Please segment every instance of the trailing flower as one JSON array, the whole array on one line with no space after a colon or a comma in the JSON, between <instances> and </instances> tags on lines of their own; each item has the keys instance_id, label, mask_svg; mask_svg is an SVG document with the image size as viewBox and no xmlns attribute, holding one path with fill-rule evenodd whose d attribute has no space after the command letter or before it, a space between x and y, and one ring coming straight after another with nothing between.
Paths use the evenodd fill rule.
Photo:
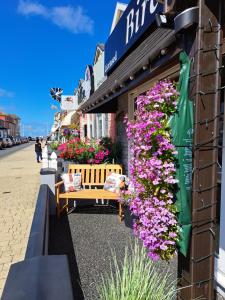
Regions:
<instances>
[{"instance_id":1,"label":"trailing flower","mask_svg":"<svg viewBox=\"0 0 225 300\"><path fill-rule=\"evenodd\" d=\"M168 125L169 118L176 112L178 99L179 95L174 85L169 80L159 82L144 95L137 97L137 108L133 121L125 120L127 127L126 131L128 139L131 141L131 155L130 166L131 184L133 185L135 192L126 195L130 209L137 218L134 224L134 233L142 239L144 245L148 250L149 256L154 260L163 259L167 260L173 257L176 251L176 246L179 236L179 228L176 216L176 208L174 204L174 194L177 181L174 176L176 171L175 164L176 160L175 156L176 152L175 148L172 142L170 129Z\"/></svg>"}]
</instances>

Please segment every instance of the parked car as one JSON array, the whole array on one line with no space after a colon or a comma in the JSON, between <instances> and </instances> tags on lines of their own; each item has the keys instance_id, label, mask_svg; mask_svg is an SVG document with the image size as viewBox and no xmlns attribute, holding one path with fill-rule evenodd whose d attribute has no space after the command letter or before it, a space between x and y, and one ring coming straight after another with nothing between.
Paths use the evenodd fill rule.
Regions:
<instances>
[{"instance_id":1,"label":"parked car","mask_svg":"<svg viewBox=\"0 0 225 300\"><path fill-rule=\"evenodd\" d=\"M4 147L3 144L3 140L4 139L0 138L0 149L1 151Z\"/></svg>"},{"instance_id":2,"label":"parked car","mask_svg":"<svg viewBox=\"0 0 225 300\"><path fill-rule=\"evenodd\" d=\"M17 145L21 144L21 141L19 137L16 137L15 140Z\"/></svg>"},{"instance_id":3,"label":"parked car","mask_svg":"<svg viewBox=\"0 0 225 300\"><path fill-rule=\"evenodd\" d=\"M5 146L6 147L4 148L9 147L7 138L3 137L5 138L1 138L3 139L3 142Z\"/></svg>"},{"instance_id":4,"label":"parked car","mask_svg":"<svg viewBox=\"0 0 225 300\"><path fill-rule=\"evenodd\" d=\"M20 137L22 143L27 143L29 141L27 137Z\"/></svg>"},{"instance_id":5,"label":"parked car","mask_svg":"<svg viewBox=\"0 0 225 300\"><path fill-rule=\"evenodd\" d=\"M12 137L9 138L12 143L13 146L16 145L16 142L14 138Z\"/></svg>"},{"instance_id":6,"label":"parked car","mask_svg":"<svg viewBox=\"0 0 225 300\"><path fill-rule=\"evenodd\" d=\"M13 143L11 139L10 138L6 138L6 139L8 146L9 147L13 146Z\"/></svg>"},{"instance_id":7,"label":"parked car","mask_svg":"<svg viewBox=\"0 0 225 300\"><path fill-rule=\"evenodd\" d=\"M8 143L6 138L3 138L3 143L5 148L8 147Z\"/></svg>"}]
</instances>

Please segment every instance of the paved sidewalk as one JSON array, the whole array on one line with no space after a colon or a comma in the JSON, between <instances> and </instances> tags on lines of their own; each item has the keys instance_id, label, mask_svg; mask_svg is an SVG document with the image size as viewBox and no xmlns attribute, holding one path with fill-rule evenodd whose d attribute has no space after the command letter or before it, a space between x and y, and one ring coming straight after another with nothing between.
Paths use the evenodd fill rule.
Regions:
<instances>
[{"instance_id":1,"label":"paved sidewalk","mask_svg":"<svg viewBox=\"0 0 225 300\"><path fill-rule=\"evenodd\" d=\"M2 292L9 269L11 264L20 261L24 259L25 253L36 202L37 194L39 189L40 179L39 172L42 165L36 163L34 148L34 144L27 147L5 157L0 159L0 241L0 297Z\"/></svg>"}]
</instances>

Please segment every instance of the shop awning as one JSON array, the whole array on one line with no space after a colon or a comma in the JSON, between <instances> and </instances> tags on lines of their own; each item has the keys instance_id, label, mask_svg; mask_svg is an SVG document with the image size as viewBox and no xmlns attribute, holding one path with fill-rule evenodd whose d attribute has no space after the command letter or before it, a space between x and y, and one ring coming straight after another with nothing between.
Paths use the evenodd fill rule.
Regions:
<instances>
[{"instance_id":1,"label":"shop awning","mask_svg":"<svg viewBox=\"0 0 225 300\"><path fill-rule=\"evenodd\" d=\"M59 126L52 126L51 131L51 133L55 133L59 128Z\"/></svg>"},{"instance_id":2,"label":"shop awning","mask_svg":"<svg viewBox=\"0 0 225 300\"><path fill-rule=\"evenodd\" d=\"M84 113L93 112L113 112L114 106L108 101L114 99L128 90L134 81L135 76L144 72L150 74L151 72L149 66L154 59L159 55L161 50L171 45L176 40L175 35L173 30L165 28L157 28L154 32L149 35L133 52L124 59L121 63L113 72L91 96L87 101L82 104L79 109ZM106 102L108 111L101 110L101 108Z\"/></svg>"},{"instance_id":3,"label":"shop awning","mask_svg":"<svg viewBox=\"0 0 225 300\"><path fill-rule=\"evenodd\" d=\"M79 115L77 111L72 111L74 112L69 112L64 118L61 123L61 127L65 127L75 123L79 120Z\"/></svg>"}]
</instances>

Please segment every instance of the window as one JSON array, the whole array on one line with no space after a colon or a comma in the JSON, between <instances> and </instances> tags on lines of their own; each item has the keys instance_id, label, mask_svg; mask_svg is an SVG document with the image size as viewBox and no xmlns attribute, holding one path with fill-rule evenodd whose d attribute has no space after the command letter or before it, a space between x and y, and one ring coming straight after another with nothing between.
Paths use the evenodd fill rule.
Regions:
<instances>
[{"instance_id":1,"label":"window","mask_svg":"<svg viewBox=\"0 0 225 300\"><path fill-rule=\"evenodd\" d=\"M90 138L93 138L93 131L92 133L93 127L91 123L90 128Z\"/></svg>"},{"instance_id":2,"label":"window","mask_svg":"<svg viewBox=\"0 0 225 300\"><path fill-rule=\"evenodd\" d=\"M99 133L99 136L97 137L101 138L102 136L102 118L99 118L98 123L99 121L99 131L98 129Z\"/></svg>"},{"instance_id":3,"label":"window","mask_svg":"<svg viewBox=\"0 0 225 300\"><path fill-rule=\"evenodd\" d=\"M109 121L108 114L105 114L105 123L104 127L105 125L104 132L104 136L106 137L110 136L108 134L108 123Z\"/></svg>"},{"instance_id":4,"label":"window","mask_svg":"<svg viewBox=\"0 0 225 300\"><path fill-rule=\"evenodd\" d=\"M87 135L87 125L84 125L84 136L86 139Z\"/></svg>"}]
</instances>

